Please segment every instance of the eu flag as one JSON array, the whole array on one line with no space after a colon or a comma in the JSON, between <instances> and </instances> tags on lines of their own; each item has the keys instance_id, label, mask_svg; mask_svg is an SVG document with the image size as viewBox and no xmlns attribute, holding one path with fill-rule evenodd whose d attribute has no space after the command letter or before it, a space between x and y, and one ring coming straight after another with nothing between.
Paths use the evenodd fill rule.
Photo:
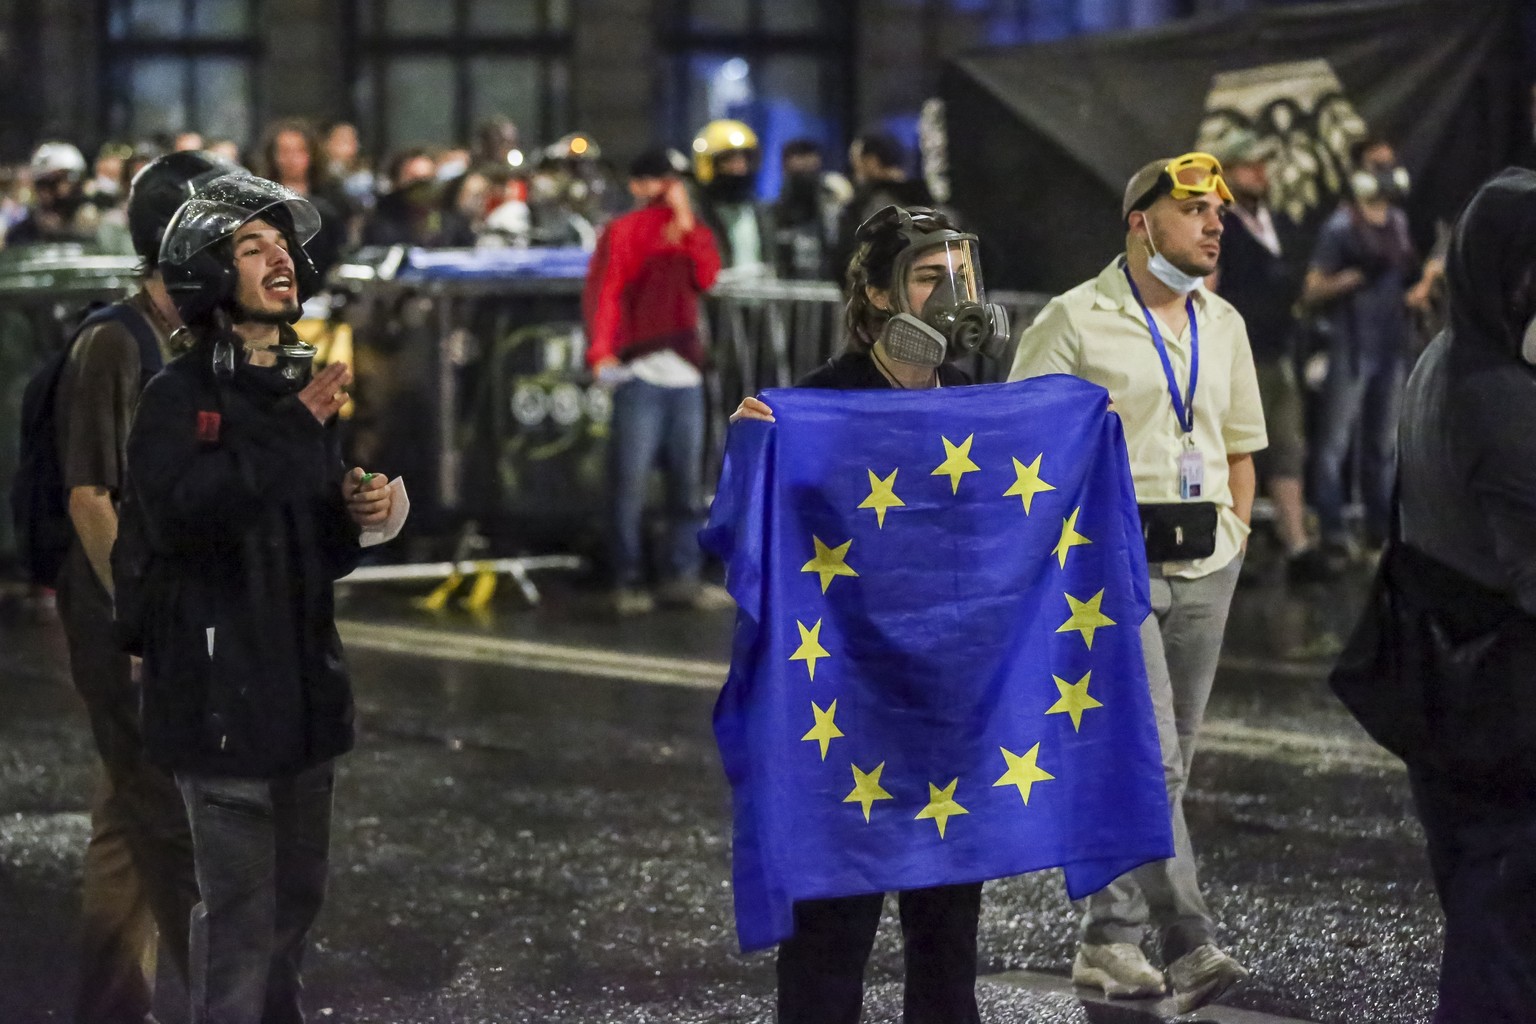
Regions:
<instances>
[{"instance_id":1,"label":"eu flag","mask_svg":"<svg viewBox=\"0 0 1536 1024\"><path fill-rule=\"evenodd\" d=\"M1073 377L1053 376L1018 383L923 391L768 390L777 423L744 421L732 427L721 481L701 543L727 563L727 586L739 605L730 673L715 710L715 733L734 797L734 896L739 940L745 950L767 947L791 935L793 901L984 880L1060 865L1075 899L1145 862L1172 856L1173 844L1154 717L1142 659L1138 626L1149 611L1146 563L1122 430L1104 389Z\"/></svg>"}]
</instances>

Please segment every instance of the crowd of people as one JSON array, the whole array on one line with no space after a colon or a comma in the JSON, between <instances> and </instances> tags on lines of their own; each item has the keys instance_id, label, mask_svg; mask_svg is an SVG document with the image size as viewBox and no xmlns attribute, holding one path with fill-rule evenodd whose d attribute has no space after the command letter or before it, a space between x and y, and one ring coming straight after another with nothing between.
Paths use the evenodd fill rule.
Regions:
<instances>
[{"instance_id":1,"label":"crowd of people","mask_svg":"<svg viewBox=\"0 0 1536 1024\"><path fill-rule=\"evenodd\" d=\"M315 373L290 324L334 260L354 245L580 244L593 250L584 301L593 374L615 390L610 462L615 610L640 614L654 605L643 567L641 519L649 470L662 463L673 524L657 599L694 608L725 606L725 594L703 581L697 546L704 407L698 297L728 274L838 277L847 283L846 350L801 383L813 387L919 389L966 383L953 359L1010 337L1006 314L982 294L975 238L936 208L898 142L877 132L853 141L850 182L824 168L820 149L803 140L784 148L785 192L776 204L755 199L759 146L748 125L722 120L703 127L689 156L656 148L628 167L629 212L621 213L589 137L569 135L521 170L514 126L492 121L466 151L403 150L389 160L382 183L360 164L355 130L278 121L247 158L186 137L163 148L104 149L92 169L67 142L40 146L28 171L30 199L8 207L7 245L120 237L145 270L142 291L88 320L59 370L56 442L71 531L59 589L77 685L86 699L109 782L93 814L81 1019L143 1019L152 991L141 970L155 933L191 989L194 1021L299 1020L299 973L309 927L323 902L334 760L353 744L351 695L334 623L332 581L358 563L363 535L389 519L392 501L381 475L345 468L333 426L350 373L340 362ZM1510 265L1481 263L1468 227L1450 248L1453 333L1416 372L1401 532L1394 500L1400 398L1416 357L1411 314L1430 308L1447 259L1416 253L1402 206L1407 179L1385 139L1360 140L1348 192L1302 265L1264 199L1266 154L1259 140L1237 133L1221 149L1151 161L1127 182L1120 210L1126 244L1096 277L1053 299L1018 337L1012 379L1066 372L1105 386L1123 423L1147 547L1151 615L1139 626L1158 729L1176 855L1135 870L1084 902L1073 980L1116 997L1173 993L1181 1012L1199 1008L1248 976L1218 944L1181 807L1262 476L1294 571L1308 576L1397 536L1452 555L1450 567L1527 619L1532 495L1505 408L1523 400L1536 350L1532 268L1523 238L1506 237ZM1450 926L1443 994L1444 1020L1515 1020L1530 1000L1528 958L1470 954L1498 942L1486 922L1514 914L1530 865L1510 852L1530 826L1529 790L1482 788L1455 758L1426 757L1414 774ZM852 896L796 908L797 932L779 953L781 1020L854 1021L879 902ZM909 1020L974 1021L978 885L902 894L908 945L935 953L909 960ZM1315 544L1305 524L1301 365L1326 358L1314 494L1322 536ZM1448 409L1439 392L1480 373L1493 398L1465 414L1487 431L1422 427ZM1506 181L1498 203L1516 212L1477 227L1494 234L1529 216L1530 177ZM1352 475L1366 502L1363 534L1347 530L1343 484ZM1499 851L1503 882L1488 885L1467 846L1472 840ZM1464 508L1433 493L1438 479L1469 475L1461 494L1484 501ZM1499 558L1456 546L1482 531L1499 540ZM748 397L736 416L771 420L772 409ZM1326 339L1299 352L1305 322Z\"/></svg>"},{"instance_id":2,"label":"crowd of people","mask_svg":"<svg viewBox=\"0 0 1536 1024\"><path fill-rule=\"evenodd\" d=\"M289 187L316 205L324 227L310 248L323 275L342 255L361 246L475 247L570 245L593 249L601 229L628 206L621 173L589 134L574 131L549 144L524 150L515 123L500 116L480 124L469 146L408 146L369 160L355 126L345 121L316 124L299 118L274 121L250 146L189 131L132 142L107 141L90 161L71 141L51 140L39 145L26 165L0 169L0 231L7 247L39 242L80 242L123 255L133 251L125 230L125 205L132 176L158 156L175 151L207 151ZM849 176L833 170L821 143L809 138L792 139L781 149L782 188L776 200L759 199L758 181L763 156L756 133L742 121L718 120L701 127L689 153L668 150L668 158L688 184L694 205L719 241L726 278L764 274L793 279L836 279L852 248L852 232L866 215L887 202L932 203L927 187L908 174L909 154L898 139L882 131L855 138L849 154Z\"/></svg>"}]
</instances>

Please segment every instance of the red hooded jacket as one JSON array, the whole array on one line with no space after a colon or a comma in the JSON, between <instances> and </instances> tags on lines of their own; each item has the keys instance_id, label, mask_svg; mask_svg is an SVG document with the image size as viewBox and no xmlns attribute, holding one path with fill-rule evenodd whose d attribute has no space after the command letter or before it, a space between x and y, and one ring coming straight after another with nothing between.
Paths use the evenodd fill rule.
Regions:
<instances>
[{"instance_id":1,"label":"red hooded jacket","mask_svg":"<svg viewBox=\"0 0 1536 1024\"><path fill-rule=\"evenodd\" d=\"M720 269L720 257L711 231L699 222L676 243L665 238L674 211L661 199L613 220L602 232L589 266L583 293L583 313L588 333L587 362L592 367L610 356L626 361L663 349L673 349L696 366L703 365L703 352L698 336L699 296L713 284Z\"/></svg>"}]
</instances>

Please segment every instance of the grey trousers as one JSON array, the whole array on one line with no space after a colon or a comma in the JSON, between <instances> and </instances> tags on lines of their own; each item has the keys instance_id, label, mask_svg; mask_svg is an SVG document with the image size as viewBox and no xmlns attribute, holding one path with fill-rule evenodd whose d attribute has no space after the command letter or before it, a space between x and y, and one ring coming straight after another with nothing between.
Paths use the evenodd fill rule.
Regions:
<instances>
[{"instance_id":1,"label":"grey trousers","mask_svg":"<svg viewBox=\"0 0 1536 1024\"><path fill-rule=\"evenodd\" d=\"M202 900L192 915L190 949L192 1024L304 1024L300 1002L302 962L310 928L324 902L332 809L333 767L329 761L298 774L269 780L180 774L177 778L189 815Z\"/></svg>"},{"instance_id":2,"label":"grey trousers","mask_svg":"<svg viewBox=\"0 0 1536 1024\"><path fill-rule=\"evenodd\" d=\"M1164 578L1154 566L1150 591L1152 611L1140 626L1145 664L1156 716L1175 845L1174 858L1143 865L1078 903L1083 912L1081 936L1084 943L1140 942L1149 924L1159 932L1162 959L1167 964L1213 938L1213 922L1199 889L1197 869L1182 804L1199 733L1218 664L1225 627L1242 560L1241 555L1223 569L1199 579Z\"/></svg>"}]
</instances>

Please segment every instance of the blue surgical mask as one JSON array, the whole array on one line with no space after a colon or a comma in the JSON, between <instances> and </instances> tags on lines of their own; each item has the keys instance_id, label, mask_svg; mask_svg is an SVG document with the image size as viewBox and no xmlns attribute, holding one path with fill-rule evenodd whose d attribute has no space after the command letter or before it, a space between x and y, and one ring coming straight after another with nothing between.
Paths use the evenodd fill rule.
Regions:
<instances>
[{"instance_id":1,"label":"blue surgical mask","mask_svg":"<svg viewBox=\"0 0 1536 1024\"><path fill-rule=\"evenodd\" d=\"M1182 295L1188 295L1201 285L1204 279L1204 275L1191 275L1179 269L1158 252L1148 230L1148 246L1151 253L1147 267L1150 273L1171 290Z\"/></svg>"}]
</instances>

